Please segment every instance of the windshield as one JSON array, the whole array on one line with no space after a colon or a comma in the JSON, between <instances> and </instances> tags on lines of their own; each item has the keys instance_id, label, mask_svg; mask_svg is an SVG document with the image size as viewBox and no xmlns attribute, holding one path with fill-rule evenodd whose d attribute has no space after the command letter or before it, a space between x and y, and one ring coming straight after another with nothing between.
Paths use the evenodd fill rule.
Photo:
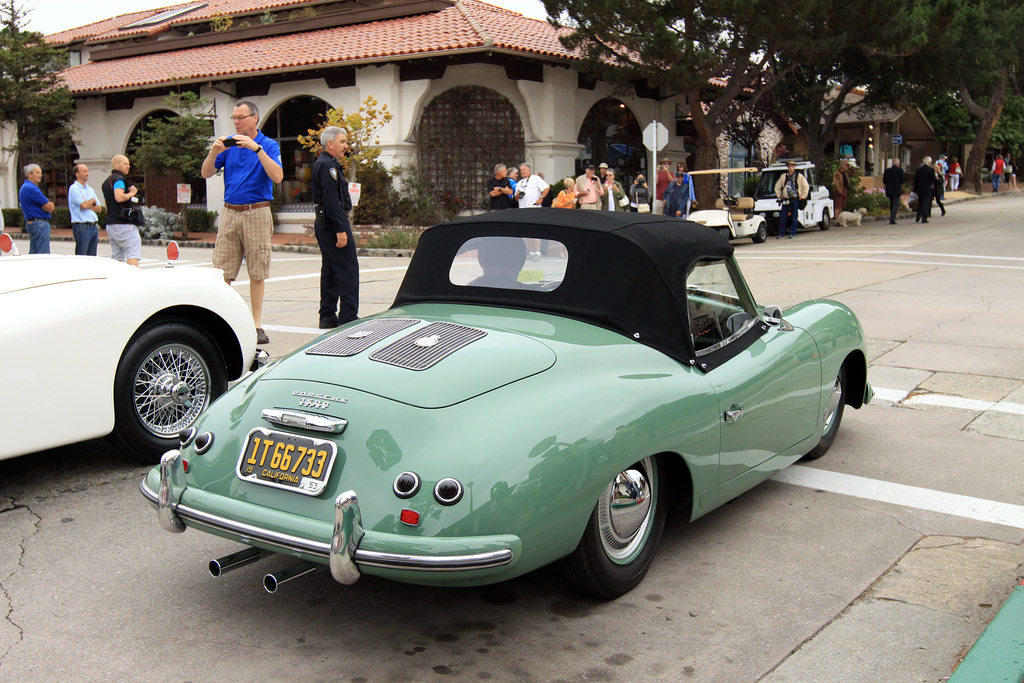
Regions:
<instances>
[{"instance_id":1,"label":"windshield","mask_svg":"<svg viewBox=\"0 0 1024 683\"><path fill-rule=\"evenodd\" d=\"M783 175L784 171L763 171L755 191L755 199L771 199L776 198L774 187L779 177Z\"/></svg>"}]
</instances>

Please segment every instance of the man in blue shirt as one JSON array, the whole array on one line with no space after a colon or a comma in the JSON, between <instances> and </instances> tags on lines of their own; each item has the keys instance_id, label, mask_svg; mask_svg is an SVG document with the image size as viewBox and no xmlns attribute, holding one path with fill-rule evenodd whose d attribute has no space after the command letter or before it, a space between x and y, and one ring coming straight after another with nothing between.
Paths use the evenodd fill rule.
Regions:
<instances>
[{"instance_id":1,"label":"man in blue shirt","mask_svg":"<svg viewBox=\"0 0 1024 683\"><path fill-rule=\"evenodd\" d=\"M42 177L41 167L37 164L30 164L24 167L26 179L19 191L19 200L24 218L26 229L30 237L30 254L50 254L50 214L54 209L54 205L42 192L38 187Z\"/></svg>"},{"instance_id":2,"label":"man in blue shirt","mask_svg":"<svg viewBox=\"0 0 1024 683\"><path fill-rule=\"evenodd\" d=\"M244 256L250 283L250 300L259 345L270 342L261 325L261 319L266 279L269 275L273 221L270 205L273 195L273 184L282 182L284 176L279 144L258 130L259 112L255 102L243 99L236 103L231 117L237 133L231 137L222 136L216 139L202 165L202 176L208 179L220 170L224 170L225 196L224 211L221 216L212 260L215 267L223 270L226 283L232 282L237 276Z\"/></svg>"},{"instance_id":3,"label":"man in blue shirt","mask_svg":"<svg viewBox=\"0 0 1024 683\"><path fill-rule=\"evenodd\" d=\"M68 201L71 218L71 225L75 242L75 254L96 256L98 241L98 215L103 209L94 190L86 184L89 178L89 168L84 164L76 164L74 168L75 181L68 189Z\"/></svg>"}]
</instances>

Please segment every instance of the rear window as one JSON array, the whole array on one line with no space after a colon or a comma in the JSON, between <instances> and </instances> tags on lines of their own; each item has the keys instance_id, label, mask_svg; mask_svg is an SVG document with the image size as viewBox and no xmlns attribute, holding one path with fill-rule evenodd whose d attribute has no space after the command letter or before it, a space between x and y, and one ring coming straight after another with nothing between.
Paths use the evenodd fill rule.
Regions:
<instances>
[{"instance_id":1,"label":"rear window","mask_svg":"<svg viewBox=\"0 0 1024 683\"><path fill-rule=\"evenodd\" d=\"M499 236L472 238L461 245L449 270L450 283L458 286L524 290L553 291L563 282L568 260L568 252L564 245L559 241Z\"/></svg>"}]
</instances>

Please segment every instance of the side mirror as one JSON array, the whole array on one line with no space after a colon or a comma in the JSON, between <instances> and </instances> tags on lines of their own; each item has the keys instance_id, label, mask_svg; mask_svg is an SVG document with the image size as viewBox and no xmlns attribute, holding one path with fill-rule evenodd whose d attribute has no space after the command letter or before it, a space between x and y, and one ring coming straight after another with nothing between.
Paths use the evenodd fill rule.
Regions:
<instances>
[{"instance_id":1,"label":"side mirror","mask_svg":"<svg viewBox=\"0 0 1024 683\"><path fill-rule=\"evenodd\" d=\"M763 313L764 322L770 326L777 327L783 331L791 331L795 328L783 319L781 306L775 305L769 305L764 308Z\"/></svg>"},{"instance_id":2,"label":"side mirror","mask_svg":"<svg viewBox=\"0 0 1024 683\"><path fill-rule=\"evenodd\" d=\"M10 235L6 233L0 232L0 252L14 256L19 256L19 251Z\"/></svg>"},{"instance_id":3,"label":"side mirror","mask_svg":"<svg viewBox=\"0 0 1024 683\"><path fill-rule=\"evenodd\" d=\"M165 267L168 268L172 268L174 263L179 257L179 247L176 241L171 240L167 246L167 253L168 261Z\"/></svg>"}]
</instances>

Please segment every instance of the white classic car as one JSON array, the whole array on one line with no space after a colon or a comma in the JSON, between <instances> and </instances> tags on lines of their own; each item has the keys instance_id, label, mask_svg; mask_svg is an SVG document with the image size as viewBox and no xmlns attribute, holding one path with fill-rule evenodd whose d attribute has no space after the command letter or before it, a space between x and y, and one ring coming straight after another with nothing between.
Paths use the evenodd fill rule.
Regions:
<instances>
[{"instance_id":1,"label":"white classic car","mask_svg":"<svg viewBox=\"0 0 1024 683\"><path fill-rule=\"evenodd\" d=\"M208 268L137 268L105 258L49 255L16 256L8 235L1 235L5 255L0 264L0 460L107 435L120 450L147 462L157 462L162 454L179 443L179 432L190 427L205 408L226 389L229 380L241 377L252 368L256 351L256 330L247 304L224 280L220 271Z\"/></svg>"},{"instance_id":2,"label":"white classic car","mask_svg":"<svg viewBox=\"0 0 1024 683\"><path fill-rule=\"evenodd\" d=\"M720 198L716 200L715 209L694 211L690 215L688 219L717 230L727 240L750 237L754 243L763 243L767 236L767 227L765 218L760 215L750 213L754 207L754 199L750 197L741 197L737 198Z\"/></svg>"}]
</instances>

